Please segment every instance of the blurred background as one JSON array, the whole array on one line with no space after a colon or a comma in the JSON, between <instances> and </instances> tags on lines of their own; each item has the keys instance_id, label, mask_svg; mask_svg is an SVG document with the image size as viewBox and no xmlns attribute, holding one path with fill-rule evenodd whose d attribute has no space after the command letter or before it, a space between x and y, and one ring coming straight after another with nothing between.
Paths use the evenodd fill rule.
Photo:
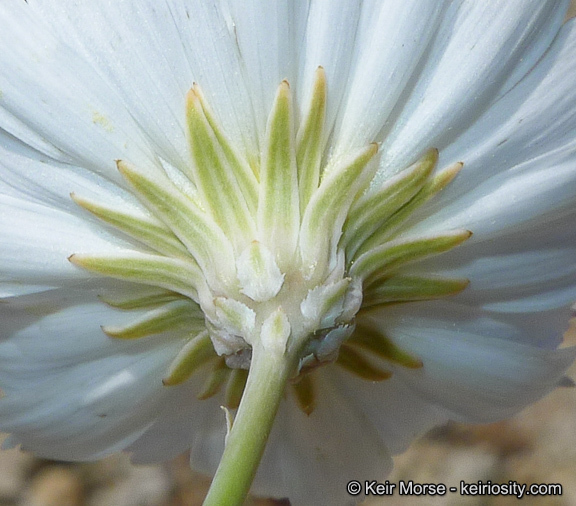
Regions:
<instances>
[{"instance_id":1,"label":"blurred background","mask_svg":"<svg viewBox=\"0 0 576 506\"><path fill-rule=\"evenodd\" d=\"M436 429L411 445L407 452L394 458L396 467L388 480L392 483L412 480L419 483L443 483L449 486L458 486L461 480L470 483L489 480L495 483L505 483L511 480L521 483L561 483L563 492L561 496L535 496L522 498L522 506L576 506L576 388L559 388L543 400L529 407L512 419L490 425L466 425L453 423ZM0 506L200 506L210 483L209 479L190 470L186 454L170 462L154 466L133 466L125 454L114 455L96 463L70 464L39 459L17 450L0 451ZM363 506L425 504L429 505L504 506L519 503L515 497L497 496L463 497L458 494L448 494L442 497L399 497L397 493L391 497L366 501ZM263 498L250 498L252 506L289 506L288 501L275 501ZM576 345L576 323L573 319L565 340L566 345ZM572 0L569 17L576 16L576 0ZM571 378L576 379L576 363L568 373Z\"/></svg>"}]
</instances>

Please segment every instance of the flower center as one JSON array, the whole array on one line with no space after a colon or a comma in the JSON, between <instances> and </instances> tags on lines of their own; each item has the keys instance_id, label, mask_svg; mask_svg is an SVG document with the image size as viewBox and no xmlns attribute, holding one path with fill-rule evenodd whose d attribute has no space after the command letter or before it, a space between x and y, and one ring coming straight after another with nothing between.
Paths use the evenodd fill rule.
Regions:
<instances>
[{"instance_id":1,"label":"flower center","mask_svg":"<svg viewBox=\"0 0 576 506\"><path fill-rule=\"evenodd\" d=\"M164 163L163 170L133 166L127 161L117 161L118 169L144 209L142 213L113 207L73 195L75 203L136 241L144 247L104 256L73 254L69 261L92 272L146 286L135 295L103 297L105 302L122 310L142 310L141 316L124 327L102 327L113 338L130 339L168 332L182 336L183 345L163 379L165 385L180 384L201 367L208 366L208 380L199 398L207 398L226 386L226 405L236 407L242 394L254 346L260 346L273 356L291 355L299 359L292 383L301 408L309 414L314 404L312 372L317 366L333 362L368 380L383 380L391 375L383 363L387 361L413 368L423 366L418 358L406 354L364 317L369 311L383 305L435 298L457 293L466 287L467 280L407 275L404 266L455 247L472 235L464 229L433 235L399 236L406 218L454 179L462 164L434 173L438 155L434 149L378 189L367 190L377 170L377 144L371 144L343 158L325 160L327 136L324 127L326 84L323 70L319 67L308 108L296 133L289 83L281 82L271 110L259 164L253 163L230 143L196 84L187 96L187 120L190 137L191 164L181 170Z\"/></svg>"}]
</instances>

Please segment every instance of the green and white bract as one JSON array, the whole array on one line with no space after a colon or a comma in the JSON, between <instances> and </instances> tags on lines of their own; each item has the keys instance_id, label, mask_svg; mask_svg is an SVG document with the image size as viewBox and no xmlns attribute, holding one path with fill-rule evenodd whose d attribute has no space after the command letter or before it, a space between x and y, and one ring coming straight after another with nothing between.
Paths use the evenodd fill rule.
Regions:
<instances>
[{"instance_id":1,"label":"green and white bract","mask_svg":"<svg viewBox=\"0 0 576 506\"><path fill-rule=\"evenodd\" d=\"M374 381L390 378L386 360L417 368L423 365L417 358L406 359L383 334L363 323L362 313L393 303L426 300L456 294L467 286L468 280L426 276L412 276L397 272L401 267L452 249L472 235L465 229L398 239L402 224L420 207L451 181L461 167L461 163L432 175L439 155L435 149L375 191L365 194L377 168L377 146L373 144L323 165L324 116L326 101L326 82L323 68L317 69L310 104L296 132L289 83L281 82L269 117L262 159L251 168L247 157L233 148L212 114L197 84L187 96L187 120L192 161L184 174L150 178L145 171L123 160L116 163L123 177L152 217L146 222L115 208L109 208L73 194L73 201L102 220L153 249L155 254L133 253L108 256L72 255L69 261L92 272L158 288L158 293L147 298L146 305L129 300L107 302L114 307L152 308L123 328L102 327L109 336L126 340L181 328L190 337L162 379L165 385L180 384L207 362L221 385L225 380L221 356L229 369L250 369L252 348L258 344L266 355L293 357L299 362L293 373L293 385L302 409L310 415L315 402L313 375L300 384L300 379L318 366L334 362L363 378ZM365 353L376 355L380 363L371 363ZM235 394L229 407L236 408L240 397ZM210 382L210 394L217 394L217 385Z\"/></svg>"},{"instance_id":2,"label":"green and white bract","mask_svg":"<svg viewBox=\"0 0 576 506\"><path fill-rule=\"evenodd\" d=\"M353 477L380 480L391 468L391 454L402 451L414 437L445 421L490 422L510 416L562 384L575 350L559 349L576 295L576 165L573 133L576 129L576 33L573 22L563 23L569 0L324 1L252 0L126 0L94 4L72 0L8 0L0 3L0 317L3 326L0 344L0 430L12 433L6 443L51 459L90 460L124 449L132 453L135 462L157 462L191 449L191 466L216 476L207 504L241 501L254 478L252 493L289 498L293 505L350 503L344 484Z\"/></svg>"}]
</instances>

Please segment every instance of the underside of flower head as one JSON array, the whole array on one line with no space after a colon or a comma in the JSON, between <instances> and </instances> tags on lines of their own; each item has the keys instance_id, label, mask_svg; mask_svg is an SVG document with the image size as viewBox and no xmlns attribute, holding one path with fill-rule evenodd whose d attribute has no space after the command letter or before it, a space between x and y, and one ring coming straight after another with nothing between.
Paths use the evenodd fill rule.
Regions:
<instances>
[{"instance_id":1,"label":"underside of flower head","mask_svg":"<svg viewBox=\"0 0 576 506\"><path fill-rule=\"evenodd\" d=\"M351 501L336 483L350 474L378 479L391 470L390 455L403 451L414 437L445 421L492 422L512 415L558 386L576 350L557 350L576 294L574 129L576 29L563 21L569 0L327 2L155 0L92 3L16 0L1 3L0 142L0 249L1 379L0 428L11 435L3 447L18 446L50 459L91 460L125 449L136 463L158 463L190 449L192 468L212 475L222 459L209 504L241 503L262 455L252 491L262 496L289 497L293 504L338 504Z\"/></svg>"},{"instance_id":2,"label":"underside of flower head","mask_svg":"<svg viewBox=\"0 0 576 506\"><path fill-rule=\"evenodd\" d=\"M410 273L414 264L452 249L472 236L469 230L459 229L430 234L412 234L405 225L414 212L452 181L463 164L436 171L438 152L433 149L374 191L367 191L377 171L378 145L373 143L339 156L326 152L325 118L327 87L323 68L316 71L310 103L297 126L289 82L280 82L269 117L260 157L238 151L213 116L199 85L195 84L185 99L191 159L182 171L165 163L163 175L118 159L117 169L145 210L137 215L120 207L112 207L73 193L70 197L81 207L117 231L139 242L144 249L97 256L75 252L68 260L83 269L112 278L148 286L135 297L108 295L101 300L114 308L139 311L140 316L123 326L103 325L101 330L114 339L138 339L168 332L183 336L183 345L160 380L165 387L180 385L201 369L207 377L196 397L207 400L222 390L225 408L239 410L229 423L225 449L205 504L221 505L223 500L240 502L250 488L287 384L291 386L298 407L309 416L315 409L318 397L314 370L332 363L365 380L377 382L391 378L393 365L410 370L425 366L420 358L398 347L370 317L370 313L387 305L440 298L464 291L469 280Z\"/></svg>"},{"instance_id":3,"label":"underside of flower head","mask_svg":"<svg viewBox=\"0 0 576 506\"><path fill-rule=\"evenodd\" d=\"M461 163L436 172L437 152L434 148L374 192L366 193L377 167L378 145L372 144L335 159L325 153L326 137L324 122L327 88L323 68L317 70L310 103L297 127L289 83L280 83L268 121L265 143L259 162L234 148L215 119L198 84L191 89L186 100L191 159L185 174L170 166L163 177L119 159L117 168L147 211L146 219L73 194L74 201L98 218L147 247L149 251L100 256L73 254L69 261L94 273L149 286L140 298L105 297L104 302L116 308L146 310L145 314L124 327L103 326L104 332L115 339L134 339L177 329L189 338L162 379L166 386L180 384L206 363L211 370L199 399L210 397L224 387L227 407L238 407L255 345L275 356L296 357L291 383L300 407L308 414L315 408L314 369L332 362L365 379L378 382L391 376L387 362L418 369L422 361L402 351L363 316L384 305L434 299L458 293L467 287L468 280L410 274L411 264L454 248L472 235L465 229L430 235L404 233L402 226L414 211L445 187L458 173Z\"/></svg>"}]
</instances>

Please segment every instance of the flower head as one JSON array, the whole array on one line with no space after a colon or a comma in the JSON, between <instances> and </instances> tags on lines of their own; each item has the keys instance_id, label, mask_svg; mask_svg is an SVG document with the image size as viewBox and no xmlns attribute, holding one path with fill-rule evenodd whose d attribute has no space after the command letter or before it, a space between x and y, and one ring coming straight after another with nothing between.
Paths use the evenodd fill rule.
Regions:
<instances>
[{"instance_id":1,"label":"flower head","mask_svg":"<svg viewBox=\"0 0 576 506\"><path fill-rule=\"evenodd\" d=\"M0 344L0 428L12 433L9 443L51 458L83 461L127 448L138 462L162 461L191 447L192 466L217 475L207 502L241 501L255 475L254 492L290 496L294 503L335 504L346 498L345 481L353 476L381 478L390 468L390 453L402 451L413 437L446 420L486 422L509 416L559 385L575 351L558 348L576 295L576 236L571 224L576 212L576 161L574 157L574 28L563 23L568 1L397 2L187 1L86 3L14 0L0 5L5 27L0 34L0 97L1 311L4 338Z\"/></svg>"}]
</instances>

